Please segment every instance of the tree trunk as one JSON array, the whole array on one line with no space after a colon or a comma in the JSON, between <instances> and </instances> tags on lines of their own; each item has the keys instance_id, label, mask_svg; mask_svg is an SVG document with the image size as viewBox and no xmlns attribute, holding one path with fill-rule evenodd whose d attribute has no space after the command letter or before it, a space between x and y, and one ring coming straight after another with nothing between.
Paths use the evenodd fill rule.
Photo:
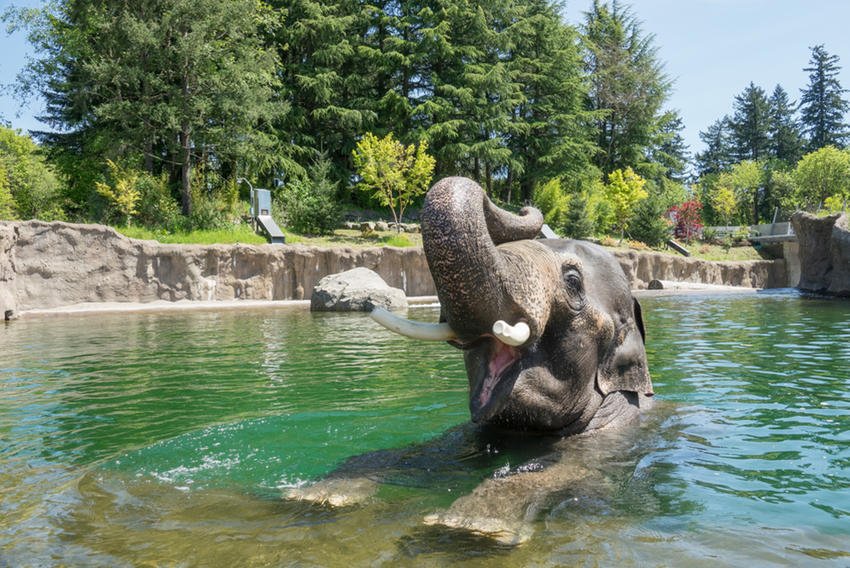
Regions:
<instances>
[{"instance_id":1,"label":"tree trunk","mask_svg":"<svg viewBox=\"0 0 850 568\"><path fill-rule=\"evenodd\" d=\"M187 216L191 214L192 207L191 198L191 130L188 124L184 123L181 129L180 135L181 161L181 177L180 181L181 189L181 195L182 213Z\"/></svg>"}]
</instances>

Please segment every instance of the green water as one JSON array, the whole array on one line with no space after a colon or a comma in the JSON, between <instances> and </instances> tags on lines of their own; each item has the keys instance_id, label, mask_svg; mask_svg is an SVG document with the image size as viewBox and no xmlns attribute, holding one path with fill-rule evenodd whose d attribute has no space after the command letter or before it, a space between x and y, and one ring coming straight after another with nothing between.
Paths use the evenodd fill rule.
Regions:
<instances>
[{"instance_id":1,"label":"green water","mask_svg":"<svg viewBox=\"0 0 850 568\"><path fill-rule=\"evenodd\" d=\"M465 378L459 352L446 345L411 342L384 332L363 315L314 315L298 310L147 315L78 316L19 320L0 329L0 566L215 566L526 565L850 566L850 303L802 299L793 294L644 298L649 358L659 405L639 426L623 436L614 450L572 447L577 464L594 464L591 479L567 488L531 518L532 540L515 548L459 533L423 527L422 518L446 507L494 473L533 459L541 443L482 437L467 426ZM281 499L284 491L322 478L356 455L379 470L388 449L401 450L376 495L361 505L338 510ZM419 308L414 317L436 318L434 309Z\"/></svg>"}]
</instances>

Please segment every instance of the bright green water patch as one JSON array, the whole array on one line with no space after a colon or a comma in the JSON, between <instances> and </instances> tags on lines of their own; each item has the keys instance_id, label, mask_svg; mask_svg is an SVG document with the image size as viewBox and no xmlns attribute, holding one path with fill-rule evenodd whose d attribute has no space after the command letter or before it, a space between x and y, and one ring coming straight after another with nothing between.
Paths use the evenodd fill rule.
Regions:
<instances>
[{"instance_id":1,"label":"bright green water patch","mask_svg":"<svg viewBox=\"0 0 850 568\"><path fill-rule=\"evenodd\" d=\"M466 408L466 385L460 352L443 344L416 343L385 333L363 315L311 315L302 311L94 316L19 320L0 329L0 565L309 565L332 566L389 565L656 565L847 565L850 547L850 305L781 295L644 298L651 368L660 405L642 429L627 437L613 457L600 450L576 449L575 463L597 465L592 478L569 488L535 518L532 541L512 549L466 535L423 528L422 517L446 507L486 477L535 457L539 443L481 439L469 432ZM384 469L385 484L367 504L338 511L280 499L286 488L321 478L342 466ZM416 317L437 318L433 310L417 309Z\"/></svg>"}]
</instances>

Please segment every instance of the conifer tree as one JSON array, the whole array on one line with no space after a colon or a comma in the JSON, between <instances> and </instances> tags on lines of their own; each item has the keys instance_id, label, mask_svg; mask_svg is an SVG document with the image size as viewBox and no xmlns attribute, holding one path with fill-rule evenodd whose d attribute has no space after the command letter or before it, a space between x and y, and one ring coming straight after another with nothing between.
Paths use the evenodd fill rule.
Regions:
<instances>
[{"instance_id":1,"label":"conifer tree","mask_svg":"<svg viewBox=\"0 0 850 568\"><path fill-rule=\"evenodd\" d=\"M662 115L659 119L658 128L649 152L649 156L653 165L648 169L658 169L662 177L675 182L683 182L685 177L689 158L689 151L683 136L684 124L680 115L676 112L670 111ZM657 176L650 176L657 181L662 181Z\"/></svg>"},{"instance_id":2,"label":"conifer tree","mask_svg":"<svg viewBox=\"0 0 850 568\"><path fill-rule=\"evenodd\" d=\"M269 103L275 83L275 57L263 44L258 28L267 24L268 10L256 0L153 0L146 2L87 2L80 0L60 0L48 4L30 20L30 39L40 56L31 64L32 89L42 91L47 102L46 122L60 131L44 138L68 175L82 177L78 164L105 166L107 157L131 161L150 171L169 171L181 194L184 214L190 213L193 169L199 164L220 168L227 177L235 176L235 163L254 160L268 141L257 124L268 120L273 110ZM94 183L81 189L93 192ZM73 196L83 201L85 194Z\"/></svg>"},{"instance_id":3,"label":"conifer tree","mask_svg":"<svg viewBox=\"0 0 850 568\"><path fill-rule=\"evenodd\" d=\"M732 156L730 124L729 116L725 116L710 125L707 130L699 133L700 140L706 145L706 149L695 156L699 175L716 174L726 170L735 162Z\"/></svg>"},{"instance_id":4,"label":"conifer tree","mask_svg":"<svg viewBox=\"0 0 850 568\"><path fill-rule=\"evenodd\" d=\"M516 22L510 27L509 67L512 78L520 84L520 99L512 114L514 127L510 136L509 147L518 165L509 173L509 177L518 181L521 199L528 200L536 180L559 177L574 177L576 173L587 169L594 150L589 124L592 117L583 107L586 94L582 72L582 60L577 45L577 32L561 21L556 5L548 0L533 0L520 4Z\"/></svg>"},{"instance_id":5,"label":"conifer tree","mask_svg":"<svg viewBox=\"0 0 850 568\"><path fill-rule=\"evenodd\" d=\"M745 90L734 98L734 114L730 121L732 145L735 161L750 160L757 161L768 157L770 142L769 129L771 124L768 100L763 89L756 86L751 82Z\"/></svg>"},{"instance_id":6,"label":"conifer tree","mask_svg":"<svg viewBox=\"0 0 850 568\"><path fill-rule=\"evenodd\" d=\"M843 97L847 90L842 87L838 79L840 69L838 56L829 54L821 44L813 47L809 66L803 69L809 73L809 84L802 92L800 108L802 128L807 138L809 152L831 145L842 148L848 136L848 126L843 117L850 107L850 103Z\"/></svg>"},{"instance_id":7,"label":"conifer tree","mask_svg":"<svg viewBox=\"0 0 850 568\"><path fill-rule=\"evenodd\" d=\"M374 109L366 108L362 101L357 105L357 87L362 85L356 74L364 72L357 65L357 50L360 40L355 32L360 14L355 3L338 0L270 0L270 4L280 12L281 20L272 39L279 51L283 92L282 96L289 109L288 113L279 117L276 123L279 138L291 145L294 159L305 168L321 154L326 155L334 166L333 180L347 181L350 170L350 157L358 136L369 130L378 117Z\"/></svg>"},{"instance_id":8,"label":"conifer tree","mask_svg":"<svg viewBox=\"0 0 850 568\"><path fill-rule=\"evenodd\" d=\"M638 19L625 7L615 0L610 4L596 0L585 18L583 39L587 50L586 67L590 77L590 108L596 112L597 143L600 149L596 162L605 174L629 166L637 167L646 160L646 155L658 127L661 108L669 95L671 83L657 58L657 49L654 45L654 36L645 34Z\"/></svg>"},{"instance_id":9,"label":"conifer tree","mask_svg":"<svg viewBox=\"0 0 850 568\"><path fill-rule=\"evenodd\" d=\"M794 165L802 156L802 138L799 126L794 116L795 106L789 99L787 92L778 84L769 99L769 126L768 131L770 156L781 161L788 166Z\"/></svg>"}]
</instances>

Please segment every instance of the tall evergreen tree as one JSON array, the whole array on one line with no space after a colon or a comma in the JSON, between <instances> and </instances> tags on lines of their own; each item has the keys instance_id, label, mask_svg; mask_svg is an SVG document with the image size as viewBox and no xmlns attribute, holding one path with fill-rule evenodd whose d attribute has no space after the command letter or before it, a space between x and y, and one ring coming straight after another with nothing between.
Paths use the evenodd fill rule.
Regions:
<instances>
[{"instance_id":1,"label":"tall evergreen tree","mask_svg":"<svg viewBox=\"0 0 850 568\"><path fill-rule=\"evenodd\" d=\"M770 142L769 130L771 125L770 112L770 107L764 90L751 82L745 90L734 98L734 114L730 121L731 136L735 161L750 160L756 161L767 158L769 152Z\"/></svg>"},{"instance_id":2,"label":"tall evergreen tree","mask_svg":"<svg viewBox=\"0 0 850 568\"><path fill-rule=\"evenodd\" d=\"M732 154L730 120L727 115L710 125L707 130L699 133L700 140L706 145L706 149L695 156L698 173L701 176L708 174L716 174L726 170L735 162Z\"/></svg>"},{"instance_id":3,"label":"tall evergreen tree","mask_svg":"<svg viewBox=\"0 0 850 568\"><path fill-rule=\"evenodd\" d=\"M423 71L429 79L424 87L429 93L428 98L413 111L421 117L424 131L437 162L437 175L464 174L479 179L490 191L494 174L518 166L507 146L507 138L513 130L512 113L521 97L519 84L513 80L504 55L508 47L508 36L505 26L514 19L511 13L517 6L505 0L456 2L448 0L434 0L431 8L421 12L428 17L423 33L429 46L428 65Z\"/></svg>"},{"instance_id":4,"label":"tall evergreen tree","mask_svg":"<svg viewBox=\"0 0 850 568\"><path fill-rule=\"evenodd\" d=\"M582 63L575 30L562 22L558 12L558 5L548 0L531 0L520 4L516 21L510 27L508 58L511 77L520 84L520 99L512 114L515 127L507 143L518 164L508 173L509 181L517 180L522 200L530 199L535 183L544 179L569 178L588 168L594 147L589 126L591 117L584 109L586 90L582 74Z\"/></svg>"},{"instance_id":5,"label":"tall evergreen tree","mask_svg":"<svg viewBox=\"0 0 850 568\"><path fill-rule=\"evenodd\" d=\"M654 36L643 33L640 21L625 7L615 0L610 4L595 0L591 9L585 16L583 40L587 49L586 67L590 77L590 108L596 112L597 142L600 149L596 164L606 173L629 166L639 166L646 158L647 151L657 130L662 106L670 94L671 83L657 58L657 49L654 45Z\"/></svg>"},{"instance_id":6,"label":"tall evergreen tree","mask_svg":"<svg viewBox=\"0 0 850 568\"><path fill-rule=\"evenodd\" d=\"M800 108L802 126L808 142L808 152L814 151L829 145L843 148L848 136L848 126L844 119L845 114L850 108L850 104L842 95L848 91L841 86L838 77L840 72L839 57L828 53L822 44L813 47L809 66L803 69L809 73L809 85L802 92Z\"/></svg>"},{"instance_id":7,"label":"tall evergreen tree","mask_svg":"<svg viewBox=\"0 0 850 568\"><path fill-rule=\"evenodd\" d=\"M269 0L270 4L281 13L281 25L275 28L272 40L278 49L281 62L282 97L291 111L280 117L276 124L278 135L285 143L291 144L294 158L303 169L314 162L318 155L325 154L334 165L333 180L346 181L351 170L350 157L358 136L371 129L377 118L376 108L367 108L361 100L357 102L358 88L363 85L358 74L364 72L357 64L357 48L361 41L356 32L360 12L356 2L345 0Z\"/></svg>"},{"instance_id":8,"label":"tall evergreen tree","mask_svg":"<svg viewBox=\"0 0 850 568\"><path fill-rule=\"evenodd\" d=\"M799 126L794 116L795 104L790 101L787 92L778 84L769 99L769 126L768 131L770 156L789 166L794 165L802 156L802 150L803 142Z\"/></svg>"},{"instance_id":9,"label":"tall evergreen tree","mask_svg":"<svg viewBox=\"0 0 850 568\"><path fill-rule=\"evenodd\" d=\"M655 136L654 142L649 151L649 157L654 167L650 169L658 169L664 178L680 183L684 181L689 160L689 149L683 137L684 123L678 112L671 111L662 115L659 120L658 130ZM654 178L648 171L647 177Z\"/></svg>"},{"instance_id":10,"label":"tall evergreen tree","mask_svg":"<svg viewBox=\"0 0 850 568\"><path fill-rule=\"evenodd\" d=\"M269 143L258 126L273 116L270 101L275 83L275 57L263 44L259 29L270 15L262 3L256 0L151 0L147 2L85 2L81 0L62 0L49 4L33 22L30 39L42 55L31 68L48 103L46 120L61 131L45 138L70 175L78 175L78 162L103 163L107 157L135 161L150 171L167 169L179 186L184 214L191 211L192 170L199 164L218 169L230 178L236 175L236 163L248 161Z\"/></svg>"}]
</instances>

